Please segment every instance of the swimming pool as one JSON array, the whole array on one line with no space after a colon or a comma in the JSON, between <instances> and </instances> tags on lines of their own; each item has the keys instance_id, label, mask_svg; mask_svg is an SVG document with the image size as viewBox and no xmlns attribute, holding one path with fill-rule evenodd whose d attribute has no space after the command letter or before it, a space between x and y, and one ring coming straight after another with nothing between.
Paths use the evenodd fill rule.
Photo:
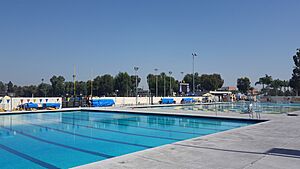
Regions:
<instances>
[{"instance_id":1,"label":"swimming pool","mask_svg":"<svg viewBox=\"0 0 300 169\"><path fill-rule=\"evenodd\" d=\"M159 146L183 140L210 134L257 123L257 121L214 118L203 118L184 116L172 116L141 114L126 113L77 111L76 112L41 113L12 115L0 115L0 164L1 168L68 168L107 159L126 154Z\"/></svg>"},{"instance_id":2,"label":"swimming pool","mask_svg":"<svg viewBox=\"0 0 300 169\"><path fill-rule=\"evenodd\" d=\"M219 103L211 104L191 105L176 106L164 107L159 107L157 108L170 109L182 110L195 111L202 111L209 112L207 111L216 112L234 112L243 113L247 112L248 108L249 102L237 102L233 103ZM300 109L300 104L290 103L269 103L253 102L253 110L254 112L267 113L284 113L288 112L299 111Z\"/></svg>"}]
</instances>

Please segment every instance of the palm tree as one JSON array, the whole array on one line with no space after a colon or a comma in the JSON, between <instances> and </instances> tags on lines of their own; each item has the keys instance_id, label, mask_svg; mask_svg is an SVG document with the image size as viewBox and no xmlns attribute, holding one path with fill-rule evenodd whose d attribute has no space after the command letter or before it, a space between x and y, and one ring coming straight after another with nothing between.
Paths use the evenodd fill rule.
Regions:
<instances>
[{"instance_id":1,"label":"palm tree","mask_svg":"<svg viewBox=\"0 0 300 169\"><path fill-rule=\"evenodd\" d=\"M272 76L270 76L266 74L265 77L263 77L259 78L259 81L254 84L257 85L259 84L263 86L262 91L265 91L265 84L267 89L271 84L273 80L272 81Z\"/></svg>"},{"instance_id":2,"label":"palm tree","mask_svg":"<svg viewBox=\"0 0 300 169\"><path fill-rule=\"evenodd\" d=\"M278 92L278 88L281 88L282 84L282 81L279 79L275 79L277 80L273 80L270 85L270 87L272 87L275 91L277 97Z\"/></svg>"},{"instance_id":3,"label":"palm tree","mask_svg":"<svg viewBox=\"0 0 300 169\"><path fill-rule=\"evenodd\" d=\"M289 87L289 81L285 80L283 82L284 92L286 92L288 87Z\"/></svg>"},{"instance_id":4,"label":"palm tree","mask_svg":"<svg viewBox=\"0 0 300 169\"><path fill-rule=\"evenodd\" d=\"M263 90L264 88L265 83L263 78L259 78L259 82L258 80L255 84L256 85L260 84L258 85L263 85Z\"/></svg>"}]
</instances>

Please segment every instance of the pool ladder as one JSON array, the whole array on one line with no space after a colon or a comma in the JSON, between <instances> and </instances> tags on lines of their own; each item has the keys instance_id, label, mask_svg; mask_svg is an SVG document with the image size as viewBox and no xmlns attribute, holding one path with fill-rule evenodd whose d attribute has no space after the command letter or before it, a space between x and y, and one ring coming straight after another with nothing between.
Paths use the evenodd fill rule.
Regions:
<instances>
[{"instance_id":1,"label":"pool ladder","mask_svg":"<svg viewBox=\"0 0 300 169\"><path fill-rule=\"evenodd\" d=\"M254 119L254 114L253 110L249 110L248 112L249 116L249 118ZM255 114L256 119L260 119L261 117L260 112L256 111Z\"/></svg>"}]
</instances>

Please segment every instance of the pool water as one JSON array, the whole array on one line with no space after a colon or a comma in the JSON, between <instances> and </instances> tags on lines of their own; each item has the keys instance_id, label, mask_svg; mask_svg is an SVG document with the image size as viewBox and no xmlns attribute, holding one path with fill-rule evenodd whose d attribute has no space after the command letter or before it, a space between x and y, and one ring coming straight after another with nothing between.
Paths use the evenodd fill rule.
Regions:
<instances>
[{"instance_id":1,"label":"pool water","mask_svg":"<svg viewBox=\"0 0 300 169\"><path fill-rule=\"evenodd\" d=\"M7 168L28 168L32 169L37 168L68 168L103 160L130 153L147 149L183 140L210 134L257 123L257 121L243 120L237 120L213 118L204 118L173 116L105 112L98 112L79 111L75 112L41 113L13 115L0 115L0 165L2 169Z\"/></svg>"},{"instance_id":2,"label":"pool water","mask_svg":"<svg viewBox=\"0 0 300 169\"><path fill-rule=\"evenodd\" d=\"M169 109L184 110L195 111L216 112L231 112L246 113L248 110L249 102L239 102L235 103L219 103L213 104L193 105L176 106L164 107L160 107L158 108ZM268 103L254 102L253 105L253 112L266 113L275 113L275 114L291 112L300 110L300 104L288 103Z\"/></svg>"}]
</instances>

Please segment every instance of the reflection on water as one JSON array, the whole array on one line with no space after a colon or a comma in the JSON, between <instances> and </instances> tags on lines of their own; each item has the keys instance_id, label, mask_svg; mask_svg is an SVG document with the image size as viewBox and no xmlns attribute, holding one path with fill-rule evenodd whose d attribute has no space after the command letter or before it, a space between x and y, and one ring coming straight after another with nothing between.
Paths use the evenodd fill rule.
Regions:
<instances>
[{"instance_id":1,"label":"reflection on water","mask_svg":"<svg viewBox=\"0 0 300 169\"><path fill-rule=\"evenodd\" d=\"M170 107L164 107L162 108L169 109L186 110L191 111L195 111L216 112L232 112L245 113L247 112L249 103L245 102L243 103L223 103L219 104L201 105L178 106ZM256 102L251 104L253 104L253 110L254 112L265 113L283 113L296 111L300 110L300 105L298 104L284 103L281 104L277 103L262 103Z\"/></svg>"}]
</instances>

